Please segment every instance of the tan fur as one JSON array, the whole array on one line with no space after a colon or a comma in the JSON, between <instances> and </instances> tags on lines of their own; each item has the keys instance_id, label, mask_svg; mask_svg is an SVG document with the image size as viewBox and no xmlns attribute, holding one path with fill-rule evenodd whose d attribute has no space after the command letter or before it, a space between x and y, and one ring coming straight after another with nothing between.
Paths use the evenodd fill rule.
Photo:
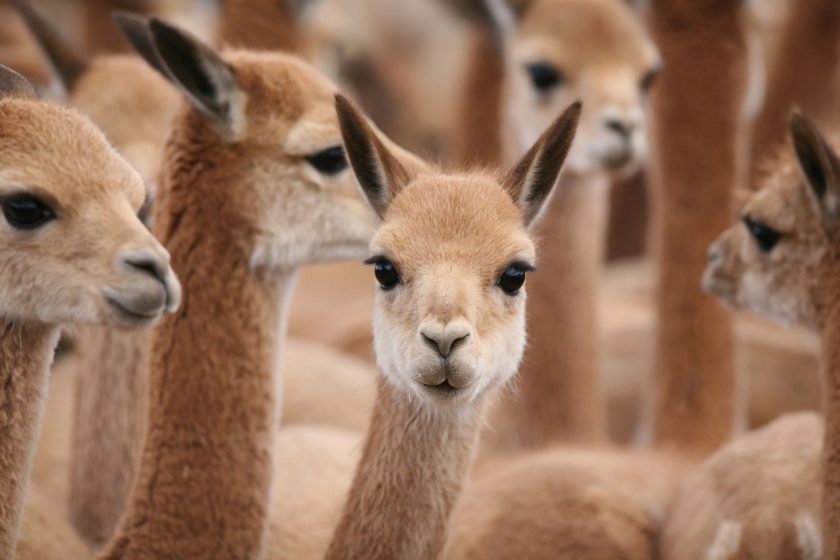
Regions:
<instances>
[{"instance_id":1,"label":"tan fur","mask_svg":"<svg viewBox=\"0 0 840 560\"><path fill-rule=\"evenodd\" d=\"M804 518L818 524L820 516L820 476L823 429L822 419L812 412L786 416L721 448L684 481L674 507L667 517L662 532L660 554L663 559L704 558L774 559L807 559L820 557L808 555L798 528ZM715 549L728 549L729 556L714 555Z\"/></svg>"},{"instance_id":2,"label":"tan fur","mask_svg":"<svg viewBox=\"0 0 840 560\"><path fill-rule=\"evenodd\" d=\"M183 111L177 119L167 147L160 204L156 208L156 228L174 254L190 296L183 312L154 332L150 376L149 423L141 461L126 511L105 558L182 557L249 557L262 549L269 509L268 498L272 475L272 446L279 412L274 374L278 343L295 269L305 262L346 258L362 251L371 228L347 170L331 178L317 173L303 157L340 144L331 99L334 86L297 59L279 54L230 52L223 62L207 47L154 20L150 27L161 55L170 67L183 63L181 58L166 59L166 44L194 50L225 100L225 112L218 114L196 96L191 98L198 107Z\"/></svg>"},{"instance_id":3,"label":"tan fur","mask_svg":"<svg viewBox=\"0 0 840 560\"><path fill-rule=\"evenodd\" d=\"M0 511L0 556L12 558L19 532L24 495L44 405L48 370L61 323L69 322L122 324L128 326L148 324L179 305L180 286L169 265L169 255L135 217L147 193L140 178L109 146L101 132L75 112L35 100L31 86L8 70L0 67L0 196L5 202L22 192L48 206L55 217L33 230L19 229L6 216L0 229L4 248L0 257L4 296L0 314L4 323L0 343L4 393L2 397L2 477ZM35 524L45 519L35 517Z\"/></svg>"},{"instance_id":4,"label":"tan fur","mask_svg":"<svg viewBox=\"0 0 840 560\"><path fill-rule=\"evenodd\" d=\"M27 503L22 525L20 539L17 544L16 555L17 560L90 560L91 552L64 517L63 508L41 492L37 487L30 487L27 493Z\"/></svg>"},{"instance_id":5,"label":"tan fur","mask_svg":"<svg viewBox=\"0 0 840 560\"><path fill-rule=\"evenodd\" d=\"M622 558L639 560L654 557L656 529L661 521L665 504L672 491L676 468L658 456L622 453L608 450L596 451L565 448L532 453L508 463L478 480L467 491L457 514L446 558L462 560L471 559L542 558L573 559L585 558L602 559Z\"/></svg>"},{"instance_id":6,"label":"tan fur","mask_svg":"<svg viewBox=\"0 0 840 560\"><path fill-rule=\"evenodd\" d=\"M704 284L709 291L730 305L768 316L778 321L804 325L822 332L822 370L824 387L825 433L821 471L821 516L811 513L815 502L807 476L794 481L795 492L780 492L774 499L795 501L797 509L821 520L824 557L833 558L840 554L838 479L837 459L839 446L837 435L836 347L838 318L837 292L838 252L836 224L840 191L840 163L835 150L806 118L796 115L791 119L791 136L797 158L792 158L789 149L784 150L772 165L773 170L760 183L761 189L752 195L740 211L745 221L726 230L710 249ZM807 524L799 524L795 533L789 527L792 506L778 508L779 515L764 518L768 531L787 532L788 542L797 539L797 547L803 556L814 546L800 541L808 536ZM776 466L777 472L768 469L765 477L784 477L787 470L811 468L812 455L789 454ZM747 492L736 497L745 518L734 520L746 524L754 522L749 516L753 508L764 509L764 504ZM782 236L771 246L762 248L748 222L779 232ZM765 463L775 450L757 448L747 459ZM745 539L744 547L762 546L763 534L759 531ZM707 519L700 527L707 532L715 526L715 519ZM736 452L750 444L738 441L732 445ZM716 472L710 467L705 476L716 477Z\"/></svg>"},{"instance_id":7,"label":"tan fur","mask_svg":"<svg viewBox=\"0 0 840 560\"><path fill-rule=\"evenodd\" d=\"M272 496L272 509L266 542L266 560L317 560L323 558L342 513L343 504L353 479L353 474L361 453L363 442L362 433L316 424L299 424L280 429L276 443L275 478Z\"/></svg>"},{"instance_id":8,"label":"tan fur","mask_svg":"<svg viewBox=\"0 0 840 560\"><path fill-rule=\"evenodd\" d=\"M339 97L337 105L348 156L368 201L382 222L369 247L378 267L388 259L400 280L377 293L374 316L375 348L381 376L372 420L359 467L326 558L438 558L446 541L450 516L470 471L488 394L513 376L524 348L524 291L507 294L497 285L499 275L515 262L529 264L534 258L534 246L526 229L538 214L553 186L572 139L579 106L563 114L502 182L487 173L445 174L396 157L347 100Z\"/></svg>"}]
</instances>

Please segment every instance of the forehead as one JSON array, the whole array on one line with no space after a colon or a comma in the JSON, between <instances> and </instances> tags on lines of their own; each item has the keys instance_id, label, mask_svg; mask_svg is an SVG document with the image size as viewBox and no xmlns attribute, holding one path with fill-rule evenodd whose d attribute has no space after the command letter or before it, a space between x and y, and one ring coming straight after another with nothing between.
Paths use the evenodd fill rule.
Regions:
<instances>
[{"instance_id":1,"label":"forehead","mask_svg":"<svg viewBox=\"0 0 840 560\"><path fill-rule=\"evenodd\" d=\"M518 50L525 55L544 56L567 61L570 65L576 60L586 61L587 66L602 63L616 63L645 66L654 64L658 58L656 49L636 17L621 0L538 0L526 13L518 31Z\"/></svg>"},{"instance_id":2,"label":"forehead","mask_svg":"<svg viewBox=\"0 0 840 560\"><path fill-rule=\"evenodd\" d=\"M82 198L106 197L115 194L127 195L133 205L139 206L145 197L145 187L139 175L109 145L101 132L84 117L72 110L37 101L7 100L0 102L0 187L29 187L48 192L61 203L71 203Z\"/></svg>"},{"instance_id":3,"label":"forehead","mask_svg":"<svg viewBox=\"0 0 840 560\"><path fill-rule=\"evenodd\" d=\"M372 247L375 252L380 251L404 265L444 261L498 267L501 260L517 259L530 260L534 259L534 246L523 224L520 212L509 195L490 177L425 175L418 178L400 192L388 209L384 223L373 240Z\"/></svg>"},{"instance_id":4,"label":"forehead","mask_svg":"<svg viewBox=\"0 0 840 560\"><path fill-rule=\"evenodd\" d=\"M787 157L779 158L776 162L775 171L760 181L760 189L754 193L743 207L742 214L764 222L783 231L792 231L795 227L800 229L810 222L814 222L816 227L816 216L807 192L808 186L805 182L792 155L786 153Z\"/></svg>"},{"instance_id":5,"label":"forehead","mask_svg":"<svg viewBox=\"0 0 840 560\"><path fill-rule=\"evenodd\" d=\"M275 142L282 141L282 137L294 132L296 124L305 120L310 126L326 128L330 134L339 135L334 106L334 94L338 91L335 85L297 57L280 53L268 52L228 51L223 57L234 66L237 80L242 90L247 92L248 98L246 110L251 134L259 135L261 130L271 134Z\"/></svg>"}]
</instances>

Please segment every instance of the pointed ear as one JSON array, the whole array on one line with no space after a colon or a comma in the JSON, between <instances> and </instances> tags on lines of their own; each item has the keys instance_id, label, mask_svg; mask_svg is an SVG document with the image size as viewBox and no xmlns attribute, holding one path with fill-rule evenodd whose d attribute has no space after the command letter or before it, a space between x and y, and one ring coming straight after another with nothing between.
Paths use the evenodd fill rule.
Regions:
<instances>
[{"instance_id":1,"label":"pointed ear","mask_svg":"<svg viewBox=\"0 0 840 560\"><path fill-rule=\"evenodd\" d=\"M122 11L113 11L112 17L115 24L123 36L146 62L168 80L172 79L160 58L154 45L149 27L150 18L140 15Z\"/></svg>"},{"instance_id":2,"label":"pointed ear","mask_svg":"<svg viewBox=\"0 0 840 560\"><path fill-rule=\"evenodd\" d=\"M50 22L34 9L28 0L12 0L13 6L23 19L44 53L50 65L54 69L66 91L70 91L88 66L88 59L73 47L58 31Z\"/></svg>"},{"instance_id":3,"label":"pointed ear","mask_svg":"<svg viewBox=\"0 0 840 560\"><path fill-rule=\"evenodd\" d=\"M341 94L337 94L335 103L347 157L365 197L372 208L380 218L384 218L387 208L396 195L411 179L410 170L403 165L394 153L385 144L369 124L367 120L356 106Z\"/></svg>"},{"instance_id":4,"label":"pointed ear","mask_svg":"<svg viewBox=\"0 0 840 560\"><path fill-rule=\"evenodd\" d=\"M832 148L816 127L809 119L798 112L794 112L791 117L790 124L791 136L795 152L801 168L810 188L811 198L826 228L830 230L836 229L840 223L840 161Z\"/></svg>"},{"instance_id":5,"label":"pointed ear","mask_svg":"<svg viewBox=\"0 0 840 560\"><path fill-rule=\"evenodd\" d=\"M502 184L522 210L525 223L529 227L534 224L555 186L561 169L573 141L582 107L581 102L575 102L566 109L549 127L520 161L507 175Z\"/></svg>"},{"instance_id":6,"label":"pointed ear","mask_svg":"<svg viewBox=\"0 0 840 560\"><path fill-rule=\"evenodd\" d=\"M5 66L0 64L0 99L14 98L23 99L38 99L39 97L35 89L28 80L18 73Z\"/></svg>"},{"instance_id":7,"label":"pointed ear","mask_svg":"<svg viewBox=\"0 0 840 560\"><path fill-rule=\"evenodd\" d=\"M156 18L152 18L149 23L149 32L160 61L172 81L188 98L194 107L215 121L220 128L227 132L234 132L242 117L241 108L238 101L240 91L236 82L234 69L221 58L215 51L193 36Z\"/></svg>"}]
</instances>

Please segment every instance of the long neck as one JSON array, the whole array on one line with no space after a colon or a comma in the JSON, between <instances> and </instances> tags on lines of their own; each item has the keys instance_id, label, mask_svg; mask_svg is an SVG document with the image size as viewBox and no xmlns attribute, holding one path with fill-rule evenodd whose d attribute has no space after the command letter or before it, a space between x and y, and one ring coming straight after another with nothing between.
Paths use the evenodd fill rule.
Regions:
<instances>
[{"instance_id":1,"label":"long neck","mask_svg":"<svg viewBox=\"0 0 840 560\"><path fill-rule=\"evenodd\" d=\"M340 521L325 558L329 560L366 558L370 560L404 558L419 560L434 559L440 555L448 534L451 514L459 498L473 461L484 414L483 404L464 415L451 411L431 411L420 402L396 390L386 381L380 380L374 413L362 456Z\"/></svg>"},{"instance_id":2,"label":"long neck","mask_svg":"<svg viewBox=\"0 0 840 560\"><path fill-rule=\"evenodd\" d=\"M504 60L500 55L498 47L488 33L474 32L470 46L469 60L459 112L458 132L455 136L455 162L461 165L497 165L503 156L501 133L501 112L503 92Z\"/></svg>"},{"instance_id":3,"label":"long neck","mask_svg":"<svg viewBox=\"0 0 840 560\"><path fill-rule=\"evenodd\" d=\"M823 480L822 513L823 543L826 558L840 558L840 306L835 305L824 326L822 341L822 370L824 389L825 440L823 458Z\"/></svg>"},{"instance_id":4,"label":"long neck","mask_svg":"<svg viewBox=\"0 0 840 560\"><path fill-rule=\"evenodd\" d=\"M222 45L259 50L270 50L295 51L299 49L301 42L295 21L289 7L291 3L274 0L222 0L220 18L221 26L220 33Z\"/></svg>"},{"instance_id":5,"label":"long neck","mask_svg":"<svg viewBox=\"0 0 840 560\"><path fill-rule=\"evenodd\" d=\"M539 238L544 240L537 271L528 279L528 345L519 375L517 396L506 402L515 425L512 443L518 447L538 447L559 441L579 443L597 442L605 436L604 410L597 360L597 297L604 250L609 191L607 179L599 176L584 178L566 175L563 179L556 196L540 225Z\"/></svg>"},{"instance_id":6,"label":"long neck","mask_svg":"<svg viewBox=\"0 0 840 560\"><path fill-rule=\"evenodd\" d=\"M840 39L840 4L834 0L811 0L791 3L789 16L780 38L774 63L768 74L767 95L761 112L753 130L752 161L759 165L779 144L784 142L790 111L795 105L819 122L822 118L830 118L835 95L832 87L825 87L826 82L836 75L836 69L840 63L840 51L836 47Z\"/></svg>"},{"instance_id":7,"label":"long neck","mask_svg":"<svg viewBox=\"0 0 840 560\"><path fill-rule=\"evenodd\" d=\"M0 558L14 558L16 544L20 529L24 507L25 492L36 446L47 390L49 370L59 331L57 327L3 322L0 326Z\"/></svg>"},{"instance_id":8,"label":"long neck","mask_svg":"<svg viewBox=\"0 0 840 560\"><path fill-rule=\"evenodd\" d=\"M739 7L728 0L710 0L703 2L655 2L651 18L654 34L669 71L663 73L652 98L653 146L654 241L658 263L656 352L655 357L652 436L654 445L684 453L702 455L718 448L734 431L735 393L732 326L729 313L702 291L700 281L709 244L731 223L731 194L736 184L740 111L745 90L745 60ZM686 37L693 33L704 40L686 42Z\"/></svg>"},{"instance_id":9,"label":"long neck","mask_svg":"<svg viewBox=\"0 0 840 560\"><path fill-rule=\"evenodd\" d=\"M149 355L151 330L125 330L113 327L90 326L79 329L81 353L77 380L74 437L70 471L69 517L75 528L91 544L102 544L110 537L124 508L145 432L147 413Z\"/></svg>"},{"instance_id":10,"label":"long neck","mask_svg":"<svg viewBox=\"0 0 840 560\"><path fill-rule=\"evenodd\" d=\"M162 223L167 232L162 238L172 255L172 267L180 272L184 297L180 310L165 320L153 334L149 384L148 426L139 467L126 510L106 558L254 558L260 555L267 521L272 471L272 450L278 415L275 375L278 348L287 297L294 283L294 275L265 274L251 269L246 252L231 238L236 232L201 222L203 216L213 215L205 200L193 199L174 218ZM169 191L165 199L176 199L184 194L181 188L176 195Z\"/></svg>"}]
</instances>

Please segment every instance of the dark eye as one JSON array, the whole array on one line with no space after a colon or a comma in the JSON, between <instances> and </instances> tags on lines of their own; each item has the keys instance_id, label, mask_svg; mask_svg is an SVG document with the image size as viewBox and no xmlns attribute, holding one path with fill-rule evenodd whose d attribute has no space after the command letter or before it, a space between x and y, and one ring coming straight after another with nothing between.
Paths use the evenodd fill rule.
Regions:
<instances>
[{"instance_id":1,"label":"dark eye","mask_svg":"<svg viewBox=\"0 0 840 560\"><path fill-rule=\"evenodd\" d=\"M553 66L547 63L541 62L539 63L527 64L526 68L534 88L541 92L545 92L561 84L563 80L562 73Z\"/></svg>"},{"instance_id":2,"label":"dark eye","mask_svg":"<svg viewBox=\"0 0 840 560\"><path fill-rule=\"evenodd\" d=\"M320 172L327 175L334 175L346 169L348 165L342 146L335 146L306 157L307 162Z\"/></svg>"},{"instance_id":3,"label":"dark eye","mask_svg":"<svg viewBox=\"0 0 840 560\"><path fill-rule=\"evenodd\" d=\"M640 82L639 88L643 93L647 93L651 88L658 78L661 73L661 68L662 67L658 66L651 69L647 72L645 74Z\"/></svg>"},{"instance_id":4,"label":"dark eye","mask_svg":"<svg viewBox=\"0 0 840 560\"><path fill-rule=\"evenodd\" d=\"M526 273L534 269L526 264L513 264L504 271L497 281L497 285L507 294L512 296L517 294L524 284Z\"/></svg>"},{"instance_id":5,"label":"dark eye","mask_svg":"<svg viewBox=\"0 0 840 560\"><path fill-rule=\"evenodd\" d=\"M769 252L774 248L781 238L781 234L773 229L762 224L754 221L749 218L745 217L743 221L748 230L755 240L760 250L764 252Z\"/></svg>"},{"instance_id":6,"label":"dark eye","mask_svg":"<svg viewBox=\"0 0 840 560\"><path fill-rule=\"evenodd\" d=\"M30 230L35 229L54 219L55 215L49 207L38 199L30 195L18 195L8 199L3 202L3 211L6 219L10 225L17 229L26 230Z\"/></svg>"},{"instance_id":7,"label":"dark eye","mask_svg":"<svg viewBox=\"0 0 840 560\"><path fill-rule=\"evenodd\" d=\"M388 260L382 257L375 257L364 262L374 265L375 276L383 290L389 290L393 288L402 281L394 265Z\"/></svg>"}]
</instances>

